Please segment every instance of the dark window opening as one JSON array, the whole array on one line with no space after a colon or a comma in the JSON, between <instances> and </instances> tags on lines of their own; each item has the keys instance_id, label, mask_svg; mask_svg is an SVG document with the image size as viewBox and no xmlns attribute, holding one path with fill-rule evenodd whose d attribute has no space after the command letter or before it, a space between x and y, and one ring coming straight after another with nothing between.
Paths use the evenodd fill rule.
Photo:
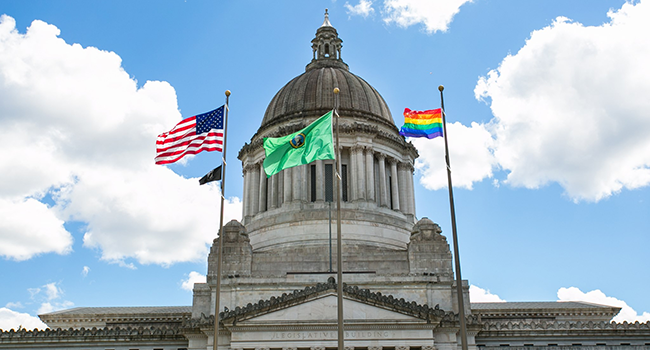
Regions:
<instances>
[{"instance_id":1,"label":"dark window opening","mask_svg":"<svg viewBox=\"0 0 650 350\"><path fill-rule=\"evenodd\" d=\"M270 182L268 177L266 177L264 181L265 181L265 185L266 193L265 200L263 204L263 211L267 211L269 207L269 202L270 198L269 193L270 193L269 188ZM266 176L264 175L263 175L261 176Z\"/></svg>"},{"instance_id":2,"label":"dark window opening","mask_svg":"<svg viewBox=\"0 0 650 350\"><path fill-rule=\"evenodd\" d=\"M393 196L392 185L392 181L391 176L388 176L388 190L390 206L389 205L390 209L394 209L393 202Z\"/></svg>"},{"instance_id":3,"label":"dark window opening","mask_svg":"<svg viewBox=\"0 0 650 350\"><path fill-rule=\"evenodd\" d=\"M341 183L342 187L342 201L347 202L348 200L348 192L347 190L348 186L347 169L347 165L341 165L342 169L341 171L342 171L341 177L342 177Z\"/></svg>"},{"instance_id":4,"label":"dark window opening","mask_svg":"<svg viewBox=\"0 0 650 350\"><path fill-rule=\"evenodd\" d=\"M324 173L325 181L325 202L333 202L334 197L333 193L334 193L335 186L334 181L338 181L334 172L334 164L325 164L325 175ZM341 200L345 202L348 201L348 186L347 165L342 165L341 184ZM315 168L312 168L312 186L311 191L312 201L315 201L316 191Z\"/></svg>"},{"instance_id":5,"label":"dark window opening","mask_svg":"<svg viewBox=\"0 0 650 350\"><path fill-rule=\"evenodd\" d=\"M331 164L325 164L325 201L328 202L333 202L333 165Z\"/></svg>"},{"instance_id":6,"label":"dark window opening","mask_svg":"<svg viewBox=\"0 0 650 350\"><path fill-rule=\"evenodd\" d=\"M316 200L316 186L317 188L316 179L316 165L311 165L310 168L310 177L311 185L310 192L311 202L315 202Z\"/></svg>"}]
</instances>

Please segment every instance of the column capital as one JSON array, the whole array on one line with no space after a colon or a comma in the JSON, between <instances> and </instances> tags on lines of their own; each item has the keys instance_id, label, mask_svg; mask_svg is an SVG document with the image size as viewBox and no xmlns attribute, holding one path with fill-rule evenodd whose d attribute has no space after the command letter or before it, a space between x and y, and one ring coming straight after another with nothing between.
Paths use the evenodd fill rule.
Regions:
<instances>
[{"instance_id":1,"label":"column capital","mask_svg":"<svg viewBox=\"0 0 650 350\"><path fill-rule=\"evenodd\" d=\"M387 159L386 159L391 166L393 165L397 165L398 164L398 160L395 158L391 157L387 157Z\"/></svg>"},{"instance_id":2,"label":"column capital","mask_svg":"<svg viewBox=\"0 0 650 350\"><path fill-rule=\"evenodd\" d=\"M248 164L243 167L243 172L247 172L257 170L255 169L259 169L259 166L256 164Z\"/></svg>"},{"instance_id":3,"label":"column capital","mask_svg":"<svg viewBox=\"0 0 650 350\"><path fill-rule=\"evenodd\" d=\"M356 152L363 152L363 151L365 147L362 145L356 144L351 147L351 151Z\"/></svg>"},{"instance_id":4,"label":"column capital","mask_svg":"<svg viewBox=\"0 0 650 350\"><path fill-rule=\"evenodd\" d=\"M408 162L399 162L398 165L398 169L404 170L408 170L413 169L413 166Z\"/></svg>"},{"instance_id":5,"label":"column capital","mask_svg":"<svg viewBox=\"0 0 650 350\"><path fill-rule=\"evenodd\" d=\"M380 161L384 160L385 161L387 157L385 154L378 152L377 151L376 156Z\"/></svg>"}]
</instances>

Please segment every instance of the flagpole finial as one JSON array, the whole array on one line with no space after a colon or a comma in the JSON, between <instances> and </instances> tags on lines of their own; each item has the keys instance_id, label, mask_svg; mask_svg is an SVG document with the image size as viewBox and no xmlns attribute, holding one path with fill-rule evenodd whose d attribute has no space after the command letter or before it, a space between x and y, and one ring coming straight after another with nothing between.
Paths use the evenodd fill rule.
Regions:
<instances>
[{"instance_id":1,"label":"flagpole finial","mask_svg":"<svg viewBox=\"0 0 650 350\"><path fill-rule=\"evenodd\" d=\"M340 91L339 88L334 88L333 92L335 93L333 94L339 94Z\"/></svg>"},{"instance_id":2,"label":"flagpole finial","mask_svg":"<svg viewBox=\"0 0 650 350\"><path fill-rule=\"evenodd\" d=\"M438 88L438 89L441 93L444 89L444 86L442 85L441 84Z\"/></svg>"},{"instance_id":3,"label":"flagpole finial","mask_svg":"<svg viewBox=\"0 0 650 350\"><path fill-rule=\"evenodd\" d=\"M226 90L225 93L226 96L230 96L231 95L231 91L230 90Z\"/></svg>"}]
</instances>

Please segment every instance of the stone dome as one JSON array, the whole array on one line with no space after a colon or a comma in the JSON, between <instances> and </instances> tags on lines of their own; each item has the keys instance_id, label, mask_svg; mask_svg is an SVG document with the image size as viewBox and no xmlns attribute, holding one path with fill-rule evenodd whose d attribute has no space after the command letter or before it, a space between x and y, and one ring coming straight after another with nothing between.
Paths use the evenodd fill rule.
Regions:
<instances>
[{"instance_id":1,"label":"stone dome","mask_svg":"<svg viewBox=\"0 0 650 350\"><path fill-rule=\"evenodd\" d=\"M316 115L321 115L332 109L334 105L334 96L332 92L335 87L340 88L339 99L339 111L347 116L358 117L395 125L388 106L378 91L363 79L343 68L326 66L309 68L306 72L293 79L282 88L274 97L268 106L262 122L261 129L292 119Z\"/></svg>"},{"instance_id":2,"label":"stone dome","mask_svg":"<svg viewBox=\"0 0 650 350\"><path fill-rule=\"evenodd\" d=\"M334 108L334 99L333 88L340 88L338 110L342 116L377 122L391 129L397 130L388 106L378 91L362 78L350 72L348 66L341 59L341 46L342 41L338 36L336 29L332 27L326 14L325 23L316 31L316 36L312 41L313 59L307 66L305 72L288 82L273 98L268 106L261 124L260 130L295 119L319 116Z\"/></svg>"}]
</instances>

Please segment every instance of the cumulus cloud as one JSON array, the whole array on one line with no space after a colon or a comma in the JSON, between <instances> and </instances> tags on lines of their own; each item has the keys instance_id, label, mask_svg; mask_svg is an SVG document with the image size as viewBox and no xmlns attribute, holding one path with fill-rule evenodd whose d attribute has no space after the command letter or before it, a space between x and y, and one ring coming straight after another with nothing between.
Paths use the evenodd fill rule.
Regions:
<instances>
[{"instance_id":1,"label":"cumulus cloud","mask_svg":"<svg viewBox=\"0 0 650 350\"><path fill-rule=\"evenodd\" d=\"M88 266L84 266L82 269L81 275L84 277L87 277L88 273L89 275L90 269Z\"/></svg>"},{"instance_id":2,"label":"cumulus cloud","mask_svg":"<svg viewBox=\"0 0 650 350\"><path fill-rule=\"evenodd\" d=\"M0 330L10 330L12 329L17 330L20 328L28 330L32 330L36 328L40 329L44 329L48 328L46 324L41 321L38 317L32 316L26 313L22 313L14 311L8 308L2 307L4 308L0 308Z\"/></svg>"},{"instance_id":3,"label":"cumulus cloud","mask_svg":"<svg viewBox=\"0 0 650 350\"><path fill-rule=\"evenodd\" d=\"M347 2L343 5L347 9L347 13L351 15L359 15L363 17L367 17L374 12L374 8L372 6L373 2L370 0L360 0L358 4L353 6Z\"/></svg>"},{"instance_id":4,"label":"cumulus cloud","mask_svg":"<svg viewBox=\"0 0 650 350\"><path fill-rule=\"evenodd\" d=\"M22 261L38 254L51 252L65 254L71 251L72 237L62 224L72 220L85 223L84 246L100 250L102 259L126 266L135 266L125 261L131 257L141 263L169 264L203 258L216 233L215 212L219 212L219 188L215 186L198 186L195 179L186 179L167 168L153 165L155 135L170 128L180 120L174 89L167 82L149 81L141 86L121 67L121 58L115 53L68 43L59 37L59 28L41 21L34 21L24 34L17 32L13 18L3 15L0 21L0 121L5 138L0 156L0 209L11 216L0 224L0 255ZM237 198L228 201L225 211L227 220L240 218L241 204Z\"/></svg>"},{"instance_id":5,"label":"cumulus cloud","mask_svg":"<svg viewBox=\"0 0 650 350\"><path fill-rule=\"evenodd\" d=\"M0 208L3 218L0 222L0 256L20 261L28 259L35 255L43 253L55 252L59 254L66 254L72 251L73 236L63 227L64 221L56 217L53 211L45 204L33 198L14 199L0 197Z\"/></svg>"},{"instance_id":6,"label":"cumulus cloud","mask_svg":"<svg viewBox=\"0 0 650 350\"><path fill-rule=\"evenodd\" d=\"M502 300L498 295L490 293L490 291L479 287L474 285L470 285L469 291L470 295L470 302L505 302L505 300Z\"/></svg>"},{"instance_id":7,"label":"cumulus cloud","mask_svg":"<svg viewBox=\"0 0 650 350\"><path fill-rule=\"evenodd\" d=\"M647 64L650 59L650 42L642 33L650 32L650 2L625 3L619 11L609 11L610 21L600 26L585 26L562 17L557 18L551 25L533 32L524 46L516 54L507 56L498 67L479 79L475 89L476 98L489 102L494 117L491 127L495 137L494 154L500 166L508 172L506 184L534 189L553 182L560 184L568 196L575 200L597 201L625 189L633 189L650 185L650 119L647 114L650 109L650 68Z\"/></svg>"},{"instance_id":8,"label":"cumulus cloud","mask_svg":"<svg viewBox=\"0 0 650 350\"><path fill-rule=\"evenodd\" d=\"M625 302L616 298L607 296L601 290L593 290L586 293L575 287L563 288L558 289L557 295L559 301L581 301L604 305L611 306L620 307L621 311L611 320L615 322L634 322L638 321L642 323L650 321L650 313L644 312L640 315Z\"/></svg>"},{"instance_id":9,"label":"cumulus cloud","mask_svg":"<svg viewBox=\"0 0 650 350\"><path fill-rule=\"evenodd\" d=\"M446 31L454 16L460 11L460 7L466 3L473 1L471 0L429 0L425 1L419 0L384 0L383 20L388 24L394 23L402 27L407 27L418 24L422 24L426 32L431 33L438 31Z\"/></svg>"},{"instance_id":10,"label":"cumulus cloud","mask_svg":"<svg viewBox=\"0 0 650 350\"><path fill-rule=\"evenodd\" d=\"M449 139L450 160L452 172L452 180L454 187L472 188L474 182L480 181L493 175L492 170L495 165L495 160L490 150L494 141L484 125L473 122L469 128L459 123L448 123L447 128ZM427 189L434 190L447 187L447 174L444 153L444 140L436 139L432 140L421 138L410 139L418 150L420 157L416 160L415 169L421 173L420 183Z\"/></svg>"},{"instance_id":11,"label":"cumulus cloud","mask_svg":"<svg viewBox=\"0 0 650 350\"><path fill-rule=\"evenodd\" d=\"M192 271L185 280L182 281L181 288L185 290L192 291L195 283L206 283L206 276L199 273L200 272Z\"/></svg>"}]
</instances>

